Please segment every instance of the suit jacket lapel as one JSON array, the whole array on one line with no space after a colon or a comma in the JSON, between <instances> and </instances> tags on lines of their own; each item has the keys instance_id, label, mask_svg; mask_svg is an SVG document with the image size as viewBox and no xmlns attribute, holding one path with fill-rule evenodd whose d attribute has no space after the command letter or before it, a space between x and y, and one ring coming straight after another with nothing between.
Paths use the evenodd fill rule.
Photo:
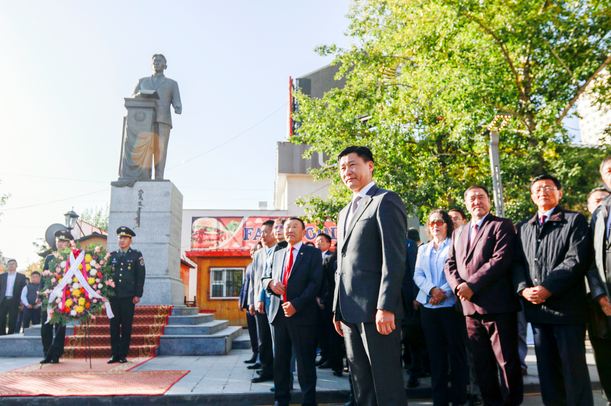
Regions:
<instances>
[{"instance_id":1,"label":"suit jacket lapel","mask_svg":"<svg viewBox=\"0 0 611 406\"><path fill-rule=\"evenodd\" d=\"M492 217L492 214L489 213L485 218L480 227L473 241L469 245L469 233L467 233L467 238L466 238L468 249L466 257L466 261L470 261L469 260L473 254L475 247L484 234L484 231L489 221ZM468 224L469 228L469 232L474 231L471 229L472 225L471 222Z\"/></svg>"},{"instance_id":2,"label":"suit jacket lapel","mask_svg":"<svg viewBox=\"0 0 611 406\"><path fill-rule=\"evenodd\" d=\"M345 233L344 241L348 239L356 223L362 215L365 210L372 200L372 196L375 194L378 189L375 184L368 192L366 196L362 198L360 202L356 212L350 217L350 222L347 226L346 235ZM348 207L351 209L351 206Z\"/></svg>"},{"instance_id":3,"label":"suit jacket lapel","mask_svg":"<svg viewBox=\"0 0 611 406\"><path fill-rule=\"evenodd\" d=\"M304 246L303 242L297 253L294 259L294 261L292 269L289 276L289 281L294 274L301 262L301 260L304 254L303 249L303 244Z\"/></svg>"},{"instance_id":4,"label":"suit jacket lapel","mask_svg":"<svg viewBox=\"0 0 611 406\"><path fill-rule=\"evenodd\" d=\"M594 228L594 242L595 262L600 273L604 281L604 261L606 249L606 237L605 239L607 217L609 213L606 205L601 205L597 215L596 222Z\"/></svg>"}]
</instances>

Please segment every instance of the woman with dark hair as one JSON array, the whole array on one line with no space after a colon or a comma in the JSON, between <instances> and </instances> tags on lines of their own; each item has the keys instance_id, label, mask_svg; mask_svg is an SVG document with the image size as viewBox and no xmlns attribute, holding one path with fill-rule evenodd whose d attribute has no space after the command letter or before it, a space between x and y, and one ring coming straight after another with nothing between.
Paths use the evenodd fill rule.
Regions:
<instances>
[{"instance_id":1,"label":"woman with dark hair","mask_svg":"<svg viewBox=\"0 0 611 406\"><path fill-rule=\"evenodd\" d=\"M453 222L447 212L438 209L431 212L428 218L428 229L432 239L426 244L419 247L414 276L414 280L419 290L416 300L421 304L421 320L430 359L433 399L434 405L463 404L467 401L466 389L468 381L468 373L466 363L466 356L463 338L465 326L463 316L455 310L456 298L446 279L444 272L444 267L451 243L450 239L453 229ZM448 384L448 376L451 384L451 390Z\"/></svg>"}]
</instances>

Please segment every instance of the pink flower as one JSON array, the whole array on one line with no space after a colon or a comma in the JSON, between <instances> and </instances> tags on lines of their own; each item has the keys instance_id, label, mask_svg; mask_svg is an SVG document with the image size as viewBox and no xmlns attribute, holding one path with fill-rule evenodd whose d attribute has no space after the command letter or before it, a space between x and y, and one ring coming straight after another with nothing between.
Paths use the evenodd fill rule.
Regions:
<instances>
[{"instance_id":1,"label":"pink flower","mask_svg":"<svg viewBox=\"0 0 611 406\"><path fill-rule=\"evenodd\" d=\"M99 295L101 295L101 290L96 290L96 293Z\"/></svg>"}]
</instances>

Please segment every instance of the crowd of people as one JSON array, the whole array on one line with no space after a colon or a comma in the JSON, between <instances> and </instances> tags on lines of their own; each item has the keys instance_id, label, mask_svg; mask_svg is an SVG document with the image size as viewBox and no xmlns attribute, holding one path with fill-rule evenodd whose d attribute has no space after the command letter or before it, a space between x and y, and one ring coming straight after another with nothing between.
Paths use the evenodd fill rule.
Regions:
<instances>
[{"instance_id":1,"label":"crowd of people","mask_svg":"<svg viewBox=\"0 0 611 406\"><path fill-rule=\"evenodd\" d=\"M542 401L547 405L593 405L594 399L586 359L586 330L591 343L604 397L611 400L611 276L610 211L611 156L599 165L603 185L588 194L588 209L592 216L590 224L584 215L562 208L563 187L559 179L546 173L535 177L528 187L533 204L533 216L517 224L492 214L490 194L484 186L472 185L464 191L464 205L470 219L461 208L433 209L427 217L428 243L422 243L417 229L407 230L405 208L397 194L377 186L373 180L374 158L368 147L347 147L338 157L341 180L353 193L351 201L338 215L336 246L327 234L319 234L313 248L303 243L303 220L296 218L264 222L260 244L251 251L253 259L247 270L240 305L247 315L253 354L245 363L258 372L252 383L273 381L276 405L289 405L293 373L296 368L304 405L316 404L316 368L331 368L334 374L342 377L346 361L351 390L347 405L406 405L405 388L418 386L420 377L430 375L434 405L462 404L515 405L523 403L523 378L527 373L527 323L532 327ZM405 386L403 369L407 370L408 380Z\"/></svg>"}]
</instances>

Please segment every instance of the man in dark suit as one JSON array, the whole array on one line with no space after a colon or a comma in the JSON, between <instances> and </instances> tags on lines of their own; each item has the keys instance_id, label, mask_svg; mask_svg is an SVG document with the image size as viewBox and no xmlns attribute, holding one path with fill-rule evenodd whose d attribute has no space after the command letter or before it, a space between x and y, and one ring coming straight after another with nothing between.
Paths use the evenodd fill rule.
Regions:
<instances>
[{"instance_id":1,"label":"man in dark suit","mask_svg":"<svg viewBox=\"0 0 611 406\"><path fill-rule=\"evenodd\" d=\"M594 257L591 268L587 274L588 283L590 290L588 336L593 348L600 382L607 399L611 401L611 258L611 197L607 197L594 211L590 225L591 237L594 247ZM600 173L607 189L611 191L611 156L607 156L600 165Z\"/></svg>"},{"instance_id":2,"label":"man in dark suit","mask_svg":"<svg viewBox=\"0 0 611 406\"><path fill-rule=\"evenodd\" d=\"M518 225L518 265L514 274L516 293L522 297L526 319L532 324L542 398L545 404L592 405L593 400L584 344L585 335L586 307L585 272L589 265L590 244L587 220L582 214L563 209L558 205L563 194L560 180L550 175L541 175L534 178L530 186L531 197L539 211L529 220Z\"/></svg>"},{"instance_id":3,"label":"man in dark suit","mask_svg":"<svg viewBox=\"0 0 611 406\"><path fill-rule=\"evenodd\" d=\"M22 291L26 284L26 276L17 272L17 261L11 258L7 263L7 272L0 275L0 335L7 335L7 316L8 318L8 334L14 334L15 332L20 300Z\"/></svg>"},{"instance_id":4,"label":"man in dark suit","mask_svg":"<svg viewBox=\"0 0 611 406\"><path fill-rule=\"evenodd\" d=\"M109 263L113 272L113 278L115 285L115 295L111 297L110 302L114 316L110 321L110 328L112 355L107 363L126 363L131 340L132 326L135 308L143 294L143 290L145 279L145 266L143 257L141 252L131 248L132 238L136 236L135 232L126 226L118 227L116 232L119 240L119 250L110 253Z\"/></svg>"},{"instance_id":5,"label":"man in dark suit","mask_svg":"<svg viewBox=\"0 0 611 406\"><path fill-rule=\"evenodd\" d=\"M322 279L322 258L319 250L301 243L305 233L305 224L300 218L291 218L284 224L284 234L288 243L287 247L274 253L272 267L267 269L262 279L262 287L271 293L268 318L273 327L275 351L274 364L275 405L288 406L290 401L290 381L291 357L294 352L297 363L298 378L303 396L303 405L316 405L316 375L315 362L316 340L316 326L318 319L316 296L319 291Z\"/></svg>"},{"instance_id":6,"label":"man in dark suit","mask_svg":"<svg viewBox=\"0 0 611 406\"><path fill-rule=\"evenodd\" d=\"M473 353L475 368L482 397L485 404L496 405L519 405L523 400L523 384L518 352L517 313L519 307L512 283L512 266L516 240L514 228L510 220L494 216L490 212L490 201L487 189L482 186L471 186L464 192L465 204L471 215L471 221L453 234L452 241L444 271L451 287L460 299L466 320L468 339ZM501 373L500 385L497 370Z\"/></svg>"},{"instance_id":7,"label":"man in dark suit","mask_svg":"<svg viewBox=\"0 0 611 406\"><path fill-rule=\"evenodd\" d=\"M337 226L338 238L337 252L338 266L333 306L335 330L344 337L354 389L355 400L357 405L406 405L406 399L401 362L401 322L403 311L401 288L405 272L406 254L405 238L407 231L405 207L399 196L393 192L379 188L373 181L374 159L368 147L352 146L343 150L338 157L341 179L353 193L351 202L340 212Z\"/></svg>"},{"instance_id":8,"label":"man in dark suit","mask_svg":"<svg viewBox=\"0 0 611 406\"><path fill-rule=\"evenodd\" d=\"M250 340L251 343L252 355L250 359L243 361L247 364L255 364L258 357L258 341L255 315L249 312L248 297L250 285L254 282L253 271L253 263L251 262L247 267L244 275L242 287L240 293L238 306L241 312L245 310L247 322L247 326ZM257 244L250 249L250 257L254 258L255 252L263 246L258 241Z\"/></svg>"}]
</instances>

